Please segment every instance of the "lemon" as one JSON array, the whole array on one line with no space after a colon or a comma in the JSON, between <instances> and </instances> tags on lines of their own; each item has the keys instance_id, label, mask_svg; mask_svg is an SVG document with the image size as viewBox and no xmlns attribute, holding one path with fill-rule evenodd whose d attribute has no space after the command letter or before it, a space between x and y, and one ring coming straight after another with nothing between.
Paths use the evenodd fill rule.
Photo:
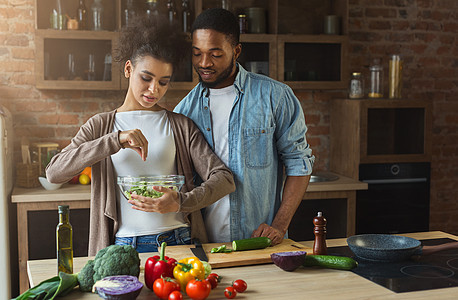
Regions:
<instances>
[{"instance_id":1,"label":"lemon","mask_svg":"<svg viewBox=\"0 0 458 300\"><path fill-rule=\"evenodd\" d=\"M91 180L89 176L85 174L81 174L79 177L79 182L84 185L85 185L89 184Z\"/></svg>"}]
</instances>

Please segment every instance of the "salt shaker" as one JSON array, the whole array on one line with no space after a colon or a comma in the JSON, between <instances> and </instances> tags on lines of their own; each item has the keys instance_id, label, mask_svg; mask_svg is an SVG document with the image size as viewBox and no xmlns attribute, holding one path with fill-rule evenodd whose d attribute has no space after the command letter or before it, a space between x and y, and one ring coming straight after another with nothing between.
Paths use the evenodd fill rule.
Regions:
<instances>
[{"instance_id":1,"label":"salt shaker","mask_svg":"<svg viewBox=\"0 0 458 300\"><path fill-rule=\"evenodd\" d=\"M313 248L313 254L316 255L327 255L326 234L326 225L327 221L326 220L323 216L322 212L318 212L316 217L313 219L314 229L315 238Z\"/></svg>"}]
</instances>

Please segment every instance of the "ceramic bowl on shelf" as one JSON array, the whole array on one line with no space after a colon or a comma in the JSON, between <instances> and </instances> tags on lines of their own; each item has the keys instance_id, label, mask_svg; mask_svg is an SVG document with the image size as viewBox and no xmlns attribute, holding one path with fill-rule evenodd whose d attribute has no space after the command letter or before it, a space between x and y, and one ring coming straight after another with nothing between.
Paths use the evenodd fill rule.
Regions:
<instances>
[{"instance_id":1,"label":"ceramic bowl on shelf","mask_svg":"<svg viewBox=\"0 0 458 300\"><path fill-rule=\"evenodd\" d=\"M173 189L173 190L178 191L180 190L185 181L184 176L180 175L157 175L155 176L118 176L117 181L118 185L126 199L130 199L132 194L142 195L147 197L156 198L162 196L163 193L154 190L153 187L156 186L161 186Z\"/></svg>"},{"instance_id":2,"label":"ceramic bowl on shelf","mask_svg":"<svg viewBox=\"0 0 458 300\"><path fill-rule=\"evenodd\" d=\"M47 180L48 179L44 177L40 177L38 178L41 185L47 190L56 190L60 188L63 184L61 183L59 184L51 183Z\"/></svg>"}]
</instances>

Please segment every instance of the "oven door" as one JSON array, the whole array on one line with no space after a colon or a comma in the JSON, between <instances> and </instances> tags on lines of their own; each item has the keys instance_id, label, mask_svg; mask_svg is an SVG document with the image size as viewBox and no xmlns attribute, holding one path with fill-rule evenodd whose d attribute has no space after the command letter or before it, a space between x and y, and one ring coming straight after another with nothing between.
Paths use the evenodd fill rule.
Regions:
<instances>
[{"instance_id":1,"label":"oven door","mask_svg":"<svg viewBox=\"0 0 458 300\"><path fill-rule=\"evenodd\" d=\"M362 166L362 170L360 178L361 181L368 183L368 190L357 192L356 217L356 234L369 233L387 233L391 234L408 232L429 231L429 187L430 183L429 176L430 170L429 163L414 163L412 164L371 164Z\"/></svg>"}]
</instances>

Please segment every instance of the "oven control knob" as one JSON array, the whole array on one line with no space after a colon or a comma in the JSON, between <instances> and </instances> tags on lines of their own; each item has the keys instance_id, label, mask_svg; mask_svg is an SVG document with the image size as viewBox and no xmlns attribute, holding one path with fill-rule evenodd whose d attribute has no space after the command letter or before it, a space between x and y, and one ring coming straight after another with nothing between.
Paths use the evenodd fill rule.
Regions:
<instances>
[{"instance_id":1,"label":"oven control knob","mask_svg":"<svg viewBox=\"0 0 458 300\"><path fill-rule=\"evenodd\" d=\"M400 171L400 166L396 164L392 165L390 170L393 175L398 175Z\"/></svg>"}]
</instances>

